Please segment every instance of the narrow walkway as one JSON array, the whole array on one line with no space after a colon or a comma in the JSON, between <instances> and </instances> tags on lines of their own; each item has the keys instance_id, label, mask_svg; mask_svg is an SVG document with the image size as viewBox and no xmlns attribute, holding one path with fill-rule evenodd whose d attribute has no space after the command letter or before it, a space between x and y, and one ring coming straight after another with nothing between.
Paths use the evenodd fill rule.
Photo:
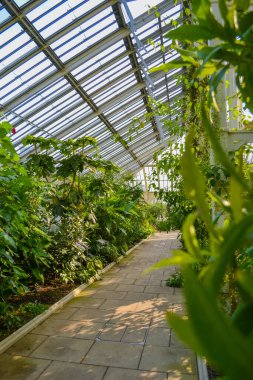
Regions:
<instances>
[{"instance_id":1,"label":"narrow walkway","mask_svg":"<svg viewBox=\"0 0 253 380\"><path fill-rule=\"evenodd\" d=\"M173 310L179 314L183 314L183 302L181 290L165 287L165 281L174 268L158 270L144 276L143 271L162 258L167 257L170 249L176 247L176 233L157 233L141 245L128 257L106 274L102 280L83 291L81 295L74 299L0 356L0 380L46 380L135 380L139 379L168 380L198 380L197 371L196 356L179 342L167 324L164 315L166 309Z\"/></svg>"}]
</instances>

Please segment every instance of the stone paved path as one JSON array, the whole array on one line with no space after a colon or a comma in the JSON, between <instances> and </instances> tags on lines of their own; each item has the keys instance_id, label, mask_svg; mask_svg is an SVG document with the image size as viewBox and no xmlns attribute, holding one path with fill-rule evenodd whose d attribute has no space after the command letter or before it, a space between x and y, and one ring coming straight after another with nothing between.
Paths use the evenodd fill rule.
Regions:
<instances>
[{"instance_id":1,"label":"stone paved path","mask_svg":"<svg viewBox=\"0 0 253 380\"><path fill-rule=\"evenodd\" d=\"M158 270L146 275L142 273L144 269L148 268L154 263L167 256L170 249L176 246L176 233L156 233L141 245L128 257L106 274L102 280L92 285L71 301L59 311L49 318L0 356L0 380L7 380L80 380L136 380L140 379L167 380L198 380L196 356L179 341L165 320L164 313L167 308L183 314L183 299L180 290L166 287L165 281L174 268Z\"/></svg>"}]
</instances>

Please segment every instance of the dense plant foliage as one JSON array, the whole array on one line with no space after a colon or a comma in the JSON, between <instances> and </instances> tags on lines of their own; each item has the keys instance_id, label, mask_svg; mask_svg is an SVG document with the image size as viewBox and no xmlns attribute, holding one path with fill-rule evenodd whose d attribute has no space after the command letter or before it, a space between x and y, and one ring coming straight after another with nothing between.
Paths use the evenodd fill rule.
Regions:
<instances>
[{"instance_id":1,"label":"dense plant foliage","mask_svg":"<svg viewBox=\"0 0 253 380\"><path fill-rule=\"evenodd\" d=\"M8 135L11 128L7 121L0 124L0 176L1 180L0 217L0 296L3 299L15 292L25 291L30 281L34 282L43 280L42 269L49 265L50 255L45 251L50 241L49 235L44 230L38 212L38 208L42 191L42 184L39 180L35 180L29 176L25 167L21 164L18 156L15 151Z\"/></svg>"},{"instance_id":2,"label":"dense plant foliage","mask_svg":"<svg viewBox=\"0 0 253 380\"><path fill-rule=\"evenodd\" d=\"M253 325L253 269L252 248L253 244L252 173L252 164L248 155L249 149L242 146L231 158L222 148L217 131L219 124L217 114L210 112L210 106L219 112L219 102L215 102L215 93L228 68L234 67L240 97L248 109L252 112L253 88L252 78L253 58L252 54L253 32L253 12L248 10L250 1L233 1L229 3L222 0L218 2L222 23L218 22L211 11L211 4L209 0L192 0L191 4L194 17L194 24L181 26L168 33L167 37L181 42L185 49L177 45L182 61L171 62L160 68L167 70L182 65L190 67L192 78L192 84L205 78L211 95L209 99L201 104L201 108L197 114L198 124L193 123L187 124L188 134L180 170L184 183L185 195L195 204L196 209L188 215L182 228L186 251L179 250L175 251L173 257L162 262L158 265L181 265L184 281L184 291L189 319L185 319L173 314L168 314L169 323L176 331L179 337L197 352L204 356L228 378L232 380L244 379L250 380L252 376L253 347L252 343ZM200 126L215 155L216 165L215 169L204 171L199 158L199 152L196 143L196 131ZM207 229L208 243L204 250L196 232L195 221L198 217ZM206 44L205 39L214 39L212 46ZM191 268L198 265L197 273ZM209 209L212 202L213 216Z\"/></svg>"},{"instance_id":3,"label":"dense plant foliage","mask_svg":"<svg viewBox=\"0 0 253 380\"><path fill-rule=\"evenodd\" d=\"M0 287L1 307L5 309L9 307L5 302L10 295L24 292L40 283L57 280L65 282L82 282L94 275L107 263L114 260L136 242L145 237L152 231L147 210L142 198L142 189L132 186L132 178L128 176L119 178L119 168L110 162L102 159L97 152L96 142L93 138L85 137L75 140L64 141L27 136L23 141L24 145L33 146L33 153L28 156L25 162L21 163L8 135L11 127L6 121L0 125L0 175L1 179L0 220ZM50 155L53 149L62 157L57 159ZM84 149L94 150L95 154L91 158Z\"/></svg>"}]
</instances>

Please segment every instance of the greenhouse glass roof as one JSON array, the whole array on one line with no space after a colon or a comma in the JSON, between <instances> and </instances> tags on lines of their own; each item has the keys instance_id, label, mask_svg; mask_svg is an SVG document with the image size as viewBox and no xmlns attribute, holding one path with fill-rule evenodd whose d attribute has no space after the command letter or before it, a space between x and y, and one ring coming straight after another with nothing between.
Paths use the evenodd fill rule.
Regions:
<instances>
[{"instance_id":1,"label":"greenhouse glass roof","mask_svg":"<svg viewBox=\"0 0 253 380\"><path fill-rule=\"evenodd\" d=\"M46 137L54 137L62 139L77 138L85 135L97 138L102 157L112 161L127 171L136 172L151 160L153 153L165 147L170 137L160 118L153 116L143 129L129 138L129 127L133 118L142 118L144 113L150 112L149 98L173 103L182 93L182 85L176 81L181 70L175 70L167 74L160 72L150 74L147 70L177 57L176 52L170 49L171 41L164 39L164 35L172 26L173 19L181 23L181 7L180 2L175 6L173 0L166 0L159 3L155 9L134 18L127 0L14 0L1 0L0 5L0 21L2 52L0 67L1 109L3 117L9 121L16 131L12 138L18 152L23 158L31 152L31 148L22 146L22 138L28 134ZM88 154L93 155L92 150L87 150Z\"/></svg>"}]
</instances>

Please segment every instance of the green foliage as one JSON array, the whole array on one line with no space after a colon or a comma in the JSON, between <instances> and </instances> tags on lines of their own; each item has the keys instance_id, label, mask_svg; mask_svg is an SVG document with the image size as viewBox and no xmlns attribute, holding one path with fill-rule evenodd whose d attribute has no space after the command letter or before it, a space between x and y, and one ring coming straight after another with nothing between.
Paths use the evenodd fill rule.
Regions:
<instances>
[{"instance_id":1,"label":"green foliage","mask_svg":"<svg viewBox=\"0 0 253 380\"><path fill-rule=\"evenodd\" d=\"M196 209L196 203L194 199L188 196L183 187L184 183L181 171L181 163L183 155L183 144L176 143L171 146L169 150L163 153L159 157L157 154L154 158L156 163L156 170L153 170L152 185L155 188L158 182L157 177L161 174L166 174L167 177L170 183L170 189L161 188L163 189L156 188L155 193L156 197L161 200L166 204L166 214L162 223L157 223L156 225L158 230L168 231L172 229L177 230L181 230L184 222L189 214ZM207 232L206 228L200 220L196 217L195 226L197 235L201 242L201 246L206 246ZM215 171L215 168L211 168L209 163L202 168L203 172L209 170L209 177L211 181L215 174L218 179L218 175ZM187 161L188 168L189 170L189 164ZM182 238L182 242L184 246L184 242Z\"/></svg>"},{"instance_id":2,"label":"green foliage","mask_svg":"<svg viewBox=\"0 0 253 380\"><path fill-rule=\"evenodd\" d=\"M1 322L2 328L5 330L10 331L14 329L18 329L22 324L22 319L18 316L14 314L10 313L10 314L5 315L2 321Z\"/></svg>"},{"instance_id":3,"label":"green foliage","mask_svg":"<svg viewBox=\"0 0 253 380\"><path fill-rule=\"evenodd\" d=\"M30 302L20 306L18 311L21 315L34 317L42 313L47 310L48 306L37 302Z\"/></svg>"},{"instance_id":4,"label":"green foliage","mask_svg":"<svg viewBox=\"0 0 253 380\"><path fill-rule=\"evenodd\" d=\"M167 280L166 281L166 285L170 287L181 288L183 284L183 280L182 273L179 271L176 272L171 274Z\"/></svg>"},{"instance_id":5,"label":"green foliage","mask_svg":"<svg viewBox=\"0 0 253 380\"><path fill-rule=\"evenodd\" d=\"M0 190L1 194L0 205L0 298L6 301L11 294L24 293L37 283L59 279L64 282L84 282L101 270L104 264L116 259L132 245L151 232L142 197L142 190L129 184L133 180L126 176L121 181L118 177L119 169L111 162L102 159L98 154L95 139L86 136L76 140L61 141L53 138L47 139L41 137L27 136L23 141L23 145L33 145L33 152L24 163L21 163L8 135L11 127L6 121L0 125L0 175L1 181ZM5 320L9 327L17 323L19 317L14 316ZM58 151L61 155L60 159L55 159L50 155L52 151ZM96 243L102 238L106 243L104 247ZM93 152L92 158L88 153ZM83 175L87 170L89 174Z\"/></svg>"},{"instance_id":6,"label":"green foliage","mask_svg":"<svg viewBox=\"0 0 253 380\"><path fill-rule=\"evenodd\" d=\"M163 220L161 221L156 221L155 226L158 231L163 232L161 231L166 231L166 232L170 231L171 227L171 225L169 221L167 220Z\"/></svg>"},{"instance_id":7,"label":"green foliage","mask_svg":"<svg viewBox=\"0 0 253 380\"><path fill-rule=\"evenodd\" d=\"M231 157L222 148L214 121L210 119L210 102L203 102L200 109L186 103L186 113L192 116L189 120L185 151L182 157L180 171L183 179L185 194L195 205L193 212L188 215L182 229L186 251L178 250L173 252L173 256L156 265L156 269L166 265L180 265L184 280L184 290L188 320L168 312L168 321L179 337L200 355L204 356L230 380L246 379L250 380L252 376L253 347L252 343L253 325L253 281L252 276L253 268L252 255L253 217L252 164L249 157L247 147L243 147ZM231 2L219 1L219 8L223 20L220 24L212 14L209 0L192 0L192 8L195 18L195 24L177 28L168 34L169 38L177 39L182 43L190 41L199 43L192 45L184 45L187 49L177 48L184 66L190 66L190 82L207 78L207 85L210 89L212 104L218 109L214 94L226 71L230 66L235 69L239 95L249 110L253 110L252 56L253 26L252 12L248 11L249 1L242 2L236 1ZM199 138L204 137L210 143L218 165L211 167L199 160L201 156L196 136L197 129ZM202 245L197 232L196 223L197 218L205 226L207 233L205 237L206 245ZM212 46L207 45L202 39L217 39ZM210 204L214 215L211 219ZM197 272L192 269L196 264L198 268Z\"/></svg>"},{"instance_id":8,"label":"green foliage","mask_svg":"<svg viewBox=\"0 0 253 380\"><path fill-rule=\"evenodd\" d=\"M95 216L95 223L94 228L89 232L90 251L92 255L98 253L102 261L106 263L117 258L120 255L125 253L130 246L149 235L153 231L149 222L150 217L148 209L142 199L142 190L137 186L131 186L129 180L133 179L127 177L115 178L110 174L101 174L99 175L91 175L85 177L86 185L86 199L89 204L93 204L93 212Z\"/></svg>"},{"instance_id":9,"label":"green foliage","mask_svg":"<svg viewBox=\"0 0 253 380\"><path fill-rule=\"evenodd\" d=\"M152 203L154 204L149 204L146 206L147 210L148 217L150 222L157 230L162 231L169 231L170 227L169 223L167 219L167 210L166 203L157 201L158 202Z\"/></svg>"},{"instance_id":10,"label":"green foliage","mask_svg":"<svg viewBox=\"0 0 253 380\"><path fill-rule=\"evenodd\" d=\"M167 71L172 69L175 65L188 66L193 65L197 69L196 74L202 77L209 76L210 100L214 101L218 110L214 96L218 85L224 76L228 68L235 67L236 81L243 101L253 113L253 54L252 50L253 32L253 12L249 10L249 1L234 1L230 4L223 0L218 2L220 13L222 18L222 22L218 22L211 11L211 2L208 0L202 1L196 0L192 0L192 10L196 20L196 24L190 25L183 25L169 32L166 36L174 40L178 40L182 42L199 42L196 48L189 45L188 49L182 50L180 47L178 50L181 56L181 61L171 61L167 64L164 64L159 68ZM207 45L204 40L217 40L213 46Z\"/></svg>"},{"instance_id":11,"label":"green foliage","mask_svg":"<svg viewBox=\"0 0 253 380\"><path fill-rule=\"evenodd\" d=\"M29 281L39 281L43 280L43 269L49 264L50 256L46 253L45 248L49 242L49 236L43 231L43 227L36 212L41 189L41 183L29 177L26 170L20 162L18 157L7 133L11 128L7 122L3 122L0 127L1 131L0 146L0 176L1 180L0 189L1 193L0 204L0 297L4 299L13 293L18 293L26 291Z\"/></svg>"},{"instance_id":12,"label":"green foliage","mask_svg":"<svg viewBox=\"0 0 253 380\"><path fill-rule=\"evenodd\" d=\"M47 250L53 261L53 267L46 274L48 278L59 277L63 282L84 281L96 274L98 270L102 269L102 265L117 259L118 255L124 253L129 247L147 234L141 230L145 229L144 206L142 202L142 190L129 184L132 178L126 176L121 181L118 177L119 169L114 164L101 158L97 153L91 158L87 153L87 146L96 149L96 140L86 137L75 140L62 141L54 139L37 138L28 136L24 141L24 145L33 144L35 153L29 157L25 164L32 175L44 182L44 188L45 192L42 204L44 212L45 227L51 238L51 243ZM63 156L59 159L54 161L49 154L52 149L58 149ZM88 170L89 174L83 175L83 170ZM105 244L100 244L101 240Z\"/></svg>"},{"instance_id":13,"label":"green foliage","mask_svg":"<svg viewBox=\"0 0 253 380\"><path fill-rule=\"evenodd\" d=\"M47 310L48 306L37 302L30 302L15 308L6 302L0 302L0 328L4 336L5 332L10 333L14 331L25 323L30 319L31 319Z\"/></svg>"}]
</instances>

